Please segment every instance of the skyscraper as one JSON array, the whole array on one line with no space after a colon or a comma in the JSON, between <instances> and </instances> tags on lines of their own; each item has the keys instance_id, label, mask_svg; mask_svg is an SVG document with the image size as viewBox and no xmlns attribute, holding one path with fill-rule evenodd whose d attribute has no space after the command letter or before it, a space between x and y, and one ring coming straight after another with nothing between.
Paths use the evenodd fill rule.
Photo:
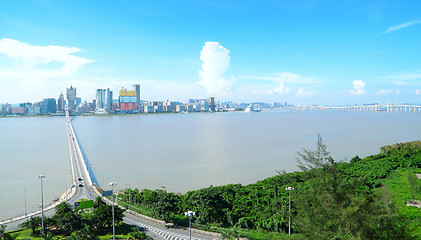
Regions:
<instances>
[{"instance_id":1,"label":"skyscraper","mask_svg":"<svg viewBox=\"0 0 421 240\"><path fill-rule=\"evenodd\" d=\"M65 101L63 93L61 93L58 99L57 104L57 112L63 112L65 107Z\"/></svg>"},{"instance_id":2,"label":"skyscraper","mask_svg":"<svg viewBox=\"0 0 421 240\"><path fill-rule=\"evenodd\" d=\"M119 93L119 105L120 111L134 112L138 110L137 99L137 93L134 89L134 91L127 91L126 89L122 88Z\"/></svg>"},{"instance_id":3,"label":"skyscraper","mask_svg":"<svg viewBox=\"0 0 421 240\"><path fill-rule=\"evenodd\" d=\"M57 109L56 100L53 98L45 98L41 103L41 108L40 110L41 114L55 113Z\"/></svg>"},{"instance_id":4,"label":"skyscraper","mask_svg":"<svg viewBox=\"0 0 421 240\"><path fill-rule=\"evenodd\" d=\"M209 106L210 110L214 112L216 109L214 97L210 97L209 102Z\"/></svg>"},{"instance_id":5,"label":"skyscraper","mask_svg":"<svg viewBox=\"0 0 421 240\"><path fill-rule=\"evenodd\" d=\"M133 91L137 92L136 93L136 98L137 110L141 109L140 108L140 86L139 84L135 84L131 87L133 87Z\"/></svg>"},{"instance_id":6,"label":"skyscraper","mask_svg":"<svg viewBox=\"0 0 421 240\"><path fill-rule=\"evenodd\" d=\"M76 88L73 88L72 85L69 89L68 87L66 92L67 98L69 111L73 112L74 111L76 106L75 107L76 93Z\"/></svg>"},{"instance_id":7,"label":"skyscraper","mask_svg":"<svg viewBox=\"0 0 421 240\"><path fill-rule=\"evenodd\" d=\"M105 89L97 89L96 92L96 105L95 109L97 112L100 108L101 109L105 110L105 112L110 112L112 109L112 90L111 92L109 88Z\"/></svg>"}]
</instances>

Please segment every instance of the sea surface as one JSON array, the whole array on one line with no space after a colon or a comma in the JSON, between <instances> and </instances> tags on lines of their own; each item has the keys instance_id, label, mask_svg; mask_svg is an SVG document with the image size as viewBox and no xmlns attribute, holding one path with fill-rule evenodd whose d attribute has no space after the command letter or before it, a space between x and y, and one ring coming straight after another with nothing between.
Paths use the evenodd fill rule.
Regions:
<instances>
[{"instance_id":1,"label":"sea surface","mask_svg":"<svg viewBox=\"0 0 421 240\"><path fill-rule=\"evenodd\" d=\"M379 153L381 146L402 142L421 140L421 112L340 112L318 111L269 111L260 113L251 112L164 114L75 117L72 122L81 144L100 186L108 190L107 182L117 182L117 189L131 188L148 189L164 188L168 191L183 193L200 188L235 183L246 185L276 175L278 170L298 171L296 160L297 152L303 149L315 150L318 133L322 136L323 140L334 159L338 161L347 161L356 155L363 157ZM40 208L41 196L39 174L47 175L43 181L45 202L50 202L57 198L71 185L70 164L66 134L65 121L63 117L35 117L31 118L0 118L0 175L1 177L0 220L16 216L25 213L25 198L27 213Z\"/></svg>"}]
</instances>

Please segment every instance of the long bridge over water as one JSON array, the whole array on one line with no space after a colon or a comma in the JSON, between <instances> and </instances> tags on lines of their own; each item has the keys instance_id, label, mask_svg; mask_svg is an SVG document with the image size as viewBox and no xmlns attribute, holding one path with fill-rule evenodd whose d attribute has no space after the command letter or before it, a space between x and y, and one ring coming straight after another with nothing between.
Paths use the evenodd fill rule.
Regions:
<instances>
[{"instance_id":1,"label":"long bridge over water","mask_svg":"<svg viewBox=\"0 0 421 240\"><path fill-rule=\"evenodd\" d=\"M371 105L364 105L342 106L328 106L306 105L302 105L287 107L291 110L308 111L374 111L403 112L421 112L421 105L391 104L373 104Z\"/></svg>"},{"instance_id":2,"label":"long bridge over water","mask_svg":"<svg viewBox=\"0 0 421 240\"><path fill-rule=\"evenodd\" d=\"M73 186L62 195L63 197L57 201L50 204L44 208L44 216L51 217L54 215L54 207L63 202L67 202L73 205L77 200L86 198L92 200L98 196L102 196L98 188L94 174L85 155L81 149L81 146L78 138L73 128L72 122L67 111L66 112L66 126L70 158ZM141 215L128 209L124 214L123 221L129 224L144 228L148 230L146 233L154 239L163 240L185 240L189 239L188 232L182 229L166 229L164 221L153 219L149 217ZM2 221L0 218L0 225L6 225L6 231L19 229L18 225L22 223L32 216L41 216L41 210L29 214ZM203 231L192 229L192 240L209 240L218 239L219 234L213 233L207 233ZM103 198L104 202L111 203L111 199Z\"/></svg>"}]
</instances>

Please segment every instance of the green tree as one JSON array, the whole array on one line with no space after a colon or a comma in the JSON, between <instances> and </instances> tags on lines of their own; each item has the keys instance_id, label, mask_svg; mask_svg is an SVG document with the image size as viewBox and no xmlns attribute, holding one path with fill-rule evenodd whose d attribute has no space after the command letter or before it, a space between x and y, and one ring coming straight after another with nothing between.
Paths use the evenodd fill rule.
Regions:
<instances>
[{"instance_id":1,"label":"green tree","mask_svg":"<svg viewBox=\"0 0 421 240\"><path fill-rule=\"evenodd\" d=\"M79 240L95 240L99 239L94 229L89 226L85 224L84 223L84 227L80 230L78 232Z\"/></svg>"},{"instance_id":2,"label":"green tree","mask_svg":"<svg viewBox=\"0 0 421 240\"><path fill-rule=\"evenodd\" d=\"M113 226L112 225L113 220L112 215L112 206L110 205L102 205L94 210L95 219L98 226L107 227ZM120 223L123 219L123 214L124 210L115 205L114 208L114 215L115 223L116 225Z\"/></svg>"},{"instance_id":3,"label":"green tree","mask_svg":"<svg viewBox=\"0 0 421 240\"><path fill-rule=\"evenodd\" d=\"M36 217L31 217L26 221L20 224L19 227L30 229L32 230L32 234L35 234L35 229L41 225L41 217L35 216Z\"/></svg>"},{"instance_id":4,"label":"green tree","mask_svg":"<svg viewBox=\"0 0 421 240\"><path fill-rule=\"evenodd\" d=\"M14 234L6 233L3 234L3 239L6 240L13 240L18 239L16 238L20 235L18 233Z\"/></svg>"},{"instance_id":5,"label":"green tree","mask_svg":"<svg viewBox=\"0 0 421 240\"><path fill-rule=\"evenodd\" d=\"M59 204L55 207L55 215L63 215L69 212L72 212L72 208L70 204L67 202L63 202Z\"/></svg>"},{"instance_id":6,"label":"green tree","mask_svg":"<svg viewBox=\"0 0 421 240\"><path fill-rule=\"evenodd\" d=\"M170 214L174 214L179 212L179 208L178 205L180 201L179 197L172 193L168 193L164 190L156 190L156 200L153 205L153 210L157 217L162 219L166 221L170 221Z\"/></svg>"},{"instance_id":7,"label":"green tree","mask_svg":"<svg viewBox=\"0 0 421 240\"><path fill-rule=\"evenodd\" d=\"M45 234L42 236L43 240L53 240L54 239L52 234L50 233L52 232L47 232L49 233Z\"/></svg>"},{"instance_id":8,"label":"green tree","mask_svg":"<svg viewBox=\"0 0 421 240\"><path fill-rule=\"evenodd\" d=\"M72 232L70 236L69 235L68 239L73 240L81 240L81 236L78 231L73 231L75 232Z\"/></svg>"},{"instance_id":9,"label":"green tree","mask_svg":"<svg viewBox=\"0 0 421 240\"><path fill-rule=\"evenodd\" d=\"M101 196L97 196L94 202L94 208L98 208L103 205L107 205L106 204L103 200Z\"/></svg>"},{"instance_id":10,"label":"green tree","mask_svg":"<svg viewBox=\"0 0 421 240\"><path fill-rule=\"evenodd\" d=\"M300 168L310 172L309 178L301 188L296 188L295 195L294 206L296 212L294 224L294 230L302 233L309 239L394 239L389 236L400 236L399 239L411 239L408 228L399 224L393 220L396 215L388 214L386 209L378 198L371 189L367 189L362 195L358 189L358 186L365 185L364 179L356 179L353 181L346 181L338 163L333 160L319 134L317 143L317 147L315 151L304 150L299 153L299 158L298 162ZM388 238L375 238L375 234L379 235L384 234Z\"/></svg>"},{"instance_id":11,"label":"green tree","mask_svg":"<svg viewBox=\"0 0 421 240\"><path fill-rule=\"evenodd\" d=\"M3 239L5 233L6 225L0 225L0 240Z\"/></svg>"},{"instance_id":12,"label":"green tree","mask_svg":"<svg viewBox=\"0 0 421 240\"><path fill-rule=\"evenodd\" d=\"M71 207L69 203L65 202L61 203L55 207L56 212L52 219L57 227L68 233L70 233L79 229L82 227L82 220L81 216L77 213L73 212Z\"/></svg>"},{"instance_id":13,"label":"green tree","mask_svg":"<svg viewBox=\"0 0 421 240\"><path fill-rule=\"evenodd\" d=\"M147 240L152 239L143 232L138 229L137 227L133 227L131 232L128 233L129 237L129 239L142 240Z\"/></svg>"},{"instance_id":14,"label":"green tree","mask_svg":"<svg viewBox=\"0 0 421 240\"><path fill-rule=\"evenodd\" d=\"M412 169L408 169L408 179L411 191L412 201L413 202L415 202L415 199L416 193L418 189L417 179L416 175Z\"/></svg>"}]
</instances>

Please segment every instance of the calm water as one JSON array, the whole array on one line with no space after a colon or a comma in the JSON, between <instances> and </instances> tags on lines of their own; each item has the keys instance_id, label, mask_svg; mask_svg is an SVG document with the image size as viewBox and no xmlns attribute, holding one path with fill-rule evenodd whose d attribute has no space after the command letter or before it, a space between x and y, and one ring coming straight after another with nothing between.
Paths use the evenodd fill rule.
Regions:
<instances>
[{"instance_id":1,"label":"calm water","mask_svg":"<svg viewBox=\"0 0 421 240\"><path fill-rule=\"evenodd\" d=\"M0 185L1 192L0 203L0 219L4 219L25 213L25 188L26 190L26 197L27 213L36 210L41 206L41 185L38 177L41 173L47 177L43 179L44 187L44 197L46 202L50 202L64 193L66 186L71 187L70 163L66 136L65 119L62 117L52 118L34 117L32 118L0 118L0 174L1 178Z\"/></svg>"},{"instance_id":2,"label":"calm water","mask_svg":"<svg viewBox=\"0 0 421 240\"><path fill-rule=\"evenodd\" d=\"M275 111L255 113L213 113L83 117L78 117L73 120L74 127L101 186L114 180L120 189L128 187L154 189L164 187L169 191L182 193L199 188L234 183L249 184L276 174L275 170L297 171L296 152L303 148L314 149L318 132L322 135L323 139L332 155L337 160L349 159L356 155L362 157L378 153L381 146L395 143L421 139L420 112L285 112ZM27 186L27 204L33 208L38 207L40 200L40 184L37 176L41 173L48 175L44 183L47 201L51 201L65 191L65 187L70 185L70 170L64 118L2 118L0 122L0 159L2 166L0 172L4 180L0 184L3 193L0 202L0 220L24 212L24 186Z\"/></svg>"}]
</instances>

